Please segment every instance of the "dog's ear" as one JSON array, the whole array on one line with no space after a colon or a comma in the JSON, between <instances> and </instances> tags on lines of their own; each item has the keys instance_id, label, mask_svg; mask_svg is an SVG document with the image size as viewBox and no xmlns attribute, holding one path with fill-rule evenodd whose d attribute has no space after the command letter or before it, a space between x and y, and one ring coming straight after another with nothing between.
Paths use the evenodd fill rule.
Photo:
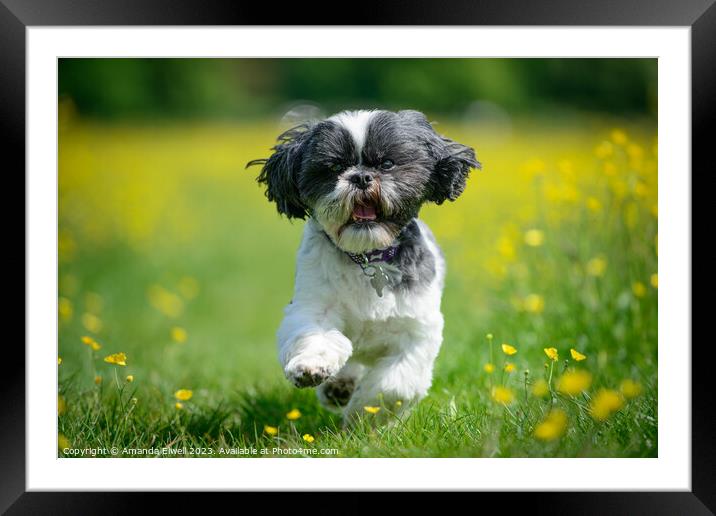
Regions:
<instances>
[{"instance_id":1,"label":"dog's ear","mask_svg":"<svg viewBox=\"0 0 716 516\"><path fill-rule=\"evenodd\" d=\"M289 218L297 218L304 219L307 214L305 207L301 201L298 186L298 180L305 144L310 137L312 125L308 124L302 124L286 131L278 137L278 144L271 149L275 152L267 159L259 159L250 161L246 166L263 165L257 180L260 184L266 185L265 195L271 201L276 203L278 212L285 215Z\"/></svg>"},{"instance_id":2,"label":"dog's ear","mask_svg":"<svg viewBox=\"0 0 716 516\"><path fill-rule=\"evenodd\" d=\"M469 172L471 168L481 169L481 164L476 160L474 149L444 137L440 137L441 142L439 145L442 149L442 157L438 158L431 176L432 191L427 199L441 205L446 200L454 201L461 195L465 188Z\"/></svg>"},{"instance_id":3,"label":"dog's ear","mask_svg":"<svg viewBox=\"0 0 716 516\"><path fill-rule=\"evenodd\" d=\"M427 200L440 204L447 200L454 201L463 192L470 169L475 168L480 170L481 164L477 161L474 149L442 136L437 133L423 114L417 111L405 110L398 113L400 117L418 129L418 137L424 144L434 163L427 191Z\"/></svg>"}]
</instances>

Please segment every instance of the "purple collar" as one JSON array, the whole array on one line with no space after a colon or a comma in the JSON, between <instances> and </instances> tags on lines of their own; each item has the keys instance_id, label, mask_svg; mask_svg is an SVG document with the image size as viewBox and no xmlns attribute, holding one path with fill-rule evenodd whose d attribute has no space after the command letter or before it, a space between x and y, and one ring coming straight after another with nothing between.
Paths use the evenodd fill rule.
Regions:
<instances>
[{"instance_id":1,"label":"purple collar","mask_svg":"<svg viewBox=\"0 0 716 516\"><path fill-rule=\"evenodd\" d=\"M400 246L395 239L397 242L385 249L376 249L359 254L350 253L346 251L342 251L354 262L362 268L367 264L381 262L390 263L395 257ZM325 231L321 231L328 240L330 242L335 246L335 244Z\"/></svg>"},{"instance_id":2,"label":"purple collar","mask_svg":"<svg viewBox=\"0 0 716 516\"><path fill-rule=\"evenodd\" d=\"M358 254L349 253L344 251L347 256L354 262L362 267L370 263L381 262L389 263L393 260L397 253L399 246L395 244L385 249L377 249Z\"/></svg>"}]
</instances>

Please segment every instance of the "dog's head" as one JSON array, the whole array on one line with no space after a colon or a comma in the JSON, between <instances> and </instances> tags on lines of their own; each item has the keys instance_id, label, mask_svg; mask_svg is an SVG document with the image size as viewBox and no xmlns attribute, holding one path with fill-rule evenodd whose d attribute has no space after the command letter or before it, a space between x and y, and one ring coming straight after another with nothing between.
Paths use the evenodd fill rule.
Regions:
<instances>
[{"instance_id":1,"label":"dog's head","mask_svg":"<svg viewBox=\"0 0 716 516\"><path fill-rule=\"evenodd\" d=\"M480 168L473 149L437 134L423 114L416 111L345 111L321 121L304 124L282 133L270 158L251 161L248 165L263 165L257 181L265 185L268 199L276 203L278 211L290 218L313 217L339 248L352 253L358 253L391 245L404 226L417 215L423 203L453 201L463 192L470 168Z\"/></svg>"}]
</instances>

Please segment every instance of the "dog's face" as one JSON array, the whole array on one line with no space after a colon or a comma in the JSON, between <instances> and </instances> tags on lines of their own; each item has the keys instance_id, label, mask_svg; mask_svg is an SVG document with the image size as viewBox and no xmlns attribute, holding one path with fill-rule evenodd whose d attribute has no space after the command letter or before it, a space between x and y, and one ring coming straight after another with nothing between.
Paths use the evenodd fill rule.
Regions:
<instances>
[{"instance_id":1,"label":"dog's face","mask_svg":"<svg viewBox=\"0 0 716 516\"><path fill-rule=\"evenodd\" d=\"M474 150L437 134L421 112L354 111L340 113L322 121L301 125L282 134L271 158L248 163L264 165L257 181L266 185L266 196L277 204L278 211L290 218L311 215L339 248L352 253L359 253L391 245L404 226L417 215L423 203L453 201L462 193L470 168L480 168Z\"/></svg>"}]
</instances>

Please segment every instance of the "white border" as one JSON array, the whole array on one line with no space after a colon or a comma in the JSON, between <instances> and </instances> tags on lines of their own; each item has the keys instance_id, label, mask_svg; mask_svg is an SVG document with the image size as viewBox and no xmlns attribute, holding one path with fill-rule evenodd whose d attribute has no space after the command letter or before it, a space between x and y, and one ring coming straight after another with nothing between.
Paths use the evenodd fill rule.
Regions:
<instances>
[{"instance_id":1,"label":"white border","mask_svg":"<svg viewBox=\"0 0 716 516\"><path fill-rule=\"evenodd\" d=\"M655 28L329 28L58 28L30 27L27 32L27 181L28 193L27 226L28 275L27 280L27 490L91 490L144 489L180 490L283 489L387 489L572 490L690 490L691 333L690 328L690 27ZM59 56L217 56L233 57L319 56L609 57L658 57L660 227L659 266L659 458L655 459L335 459L330 460L260 459L85 460L56 458L56 262L49 257L56 256L57 199L56 158L56 61Z\"/></svg>"}]
</instances>

